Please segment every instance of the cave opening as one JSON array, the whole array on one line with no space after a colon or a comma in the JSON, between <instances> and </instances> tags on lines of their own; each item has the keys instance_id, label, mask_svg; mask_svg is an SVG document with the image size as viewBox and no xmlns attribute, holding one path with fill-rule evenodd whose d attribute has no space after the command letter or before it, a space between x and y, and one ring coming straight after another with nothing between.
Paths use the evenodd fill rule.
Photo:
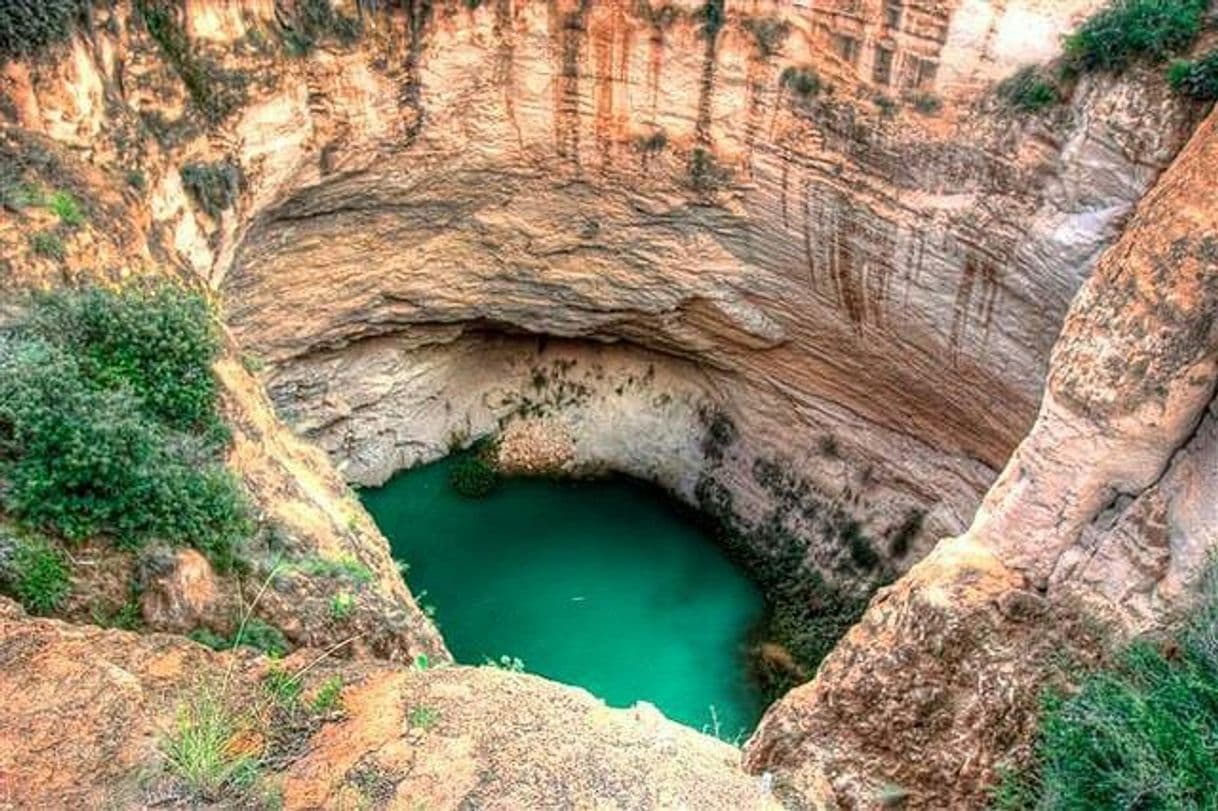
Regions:
<instances>
[{"instance_id":1,"label":"cave opening","mask_svg":"<svg viewBox=\"0 0 1218 811\"><path fill-rule=\"evenodd\" d=\"M757 657L765 652L756 632L767 614L761 589L708 532L705 521L653 485L620 475L590 478L514 477L498 480L492 488L470 481L467 453L398 473L385 486L362 490L363 501L389 540L394 556L408 567L407 579L426 611L434 611L442 633L458 663L516 668L587 689L611 706L627 707L644 700L658 707L667 717L732 741L751 733L768 701L766 691L758 680Z\"/></svg>"}]
</instances>

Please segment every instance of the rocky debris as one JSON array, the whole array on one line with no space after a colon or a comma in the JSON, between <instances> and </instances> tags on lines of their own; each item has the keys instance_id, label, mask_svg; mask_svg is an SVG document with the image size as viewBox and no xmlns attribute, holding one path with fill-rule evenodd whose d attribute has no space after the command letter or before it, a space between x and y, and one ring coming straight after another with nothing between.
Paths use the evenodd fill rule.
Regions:
<instances>
[{"instance_id":1,"label":"rocky debris","mask_svg":"<svg viewBox=\"0 0 1218 811\"><path fill-rule=\"evenodd\" d=\"M568 472L575 455L574 443L564 424L542 420L525 419L509 423L497 438L495 464L498 470L507 475L536 475Z\"/></svg>"},{"instance_id":2,"label":"rocky debris","mask_svg":"<svg viewBox=\"0 0 1218 811\"><path fill-rule=\"evenodd\" d=\"M202 554L192 549L183 549L176 552L161 571L151 573L142 585L140 604L144 621L148 626L168 632L184 634L206 625L216 617L237 614L234 610L218 611L218 604L221 598L221 590L210 564Z\"/></svg>"}]
</instances>

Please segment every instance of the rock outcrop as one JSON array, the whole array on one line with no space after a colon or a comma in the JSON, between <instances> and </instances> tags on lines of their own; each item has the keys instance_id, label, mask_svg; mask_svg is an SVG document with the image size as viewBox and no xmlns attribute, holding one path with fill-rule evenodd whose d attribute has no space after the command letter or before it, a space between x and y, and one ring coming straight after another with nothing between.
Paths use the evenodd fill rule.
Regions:
<instances>
[{"instance_id":1,"label":"rock outcrop","mask_svg":"<svg viewBox=\"0 0 1218 811\"><path fill-rule=\"evenodd\" d=\"M612 710L582 690L494 668L449 667L420 671L371 660L343 661L326 658L321 651L301 651L275 666L261 656L217 653L180 638L161 634L141 635L24 617L12 602L0 597L0 684L8 697L0 732L0 795L10 807L191 807L191 794L164 766L164 751L192 702L211 701L209 711L234 715L242 747L253 757L276 755L236 803L240 807L334 808L339 807L533 808L550 807L723 807L756 809L777 807L758 780L741 772L736 748L667 720L646 705ZM285 718L262 683L270 669L301 676L303 694L310 698L325 680L339 677L344 684L338 708L308 723Z\"/></svg>"}]
</instances>

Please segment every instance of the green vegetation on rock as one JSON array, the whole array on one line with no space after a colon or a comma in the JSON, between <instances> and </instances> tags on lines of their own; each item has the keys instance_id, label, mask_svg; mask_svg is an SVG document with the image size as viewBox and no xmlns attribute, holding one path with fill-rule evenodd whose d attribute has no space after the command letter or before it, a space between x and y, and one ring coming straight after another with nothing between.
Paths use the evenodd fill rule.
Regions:
<instances>
[{"instance_id":1,"label":"green vegetation on rock","mask_svg":"<svg viewBox=\"0 0 1218 811\"><path fill-rule=\"evenodd\" d=\"M1031 113L1039 111L1055 104L1060 100L1060 95L1054 83L1048 76L1044 69L1034 65L1027 65L998 84L996 91L998 98L1009 108L1020 112Z\"/></svg>"},{"instance_id":2,"label":"green vegetation on rock","mask_svg":"<svg viewBox=\"0 0 1218 811\"><path fill-rule=\"evenodd\" d=\"M1122 71L1138 59L1161 61L1182 52L1190 46L1200 32L1207 4L1206 0L1117 0L1086 20L1076 31L1064 39L1066 66L1079 71Z\"/></svg>"},{"instance_id":3,"label":"green vegetation on rock","mask_svg":"<svg viewBox=\"0 0 1218 811\"><path fill-rule=\"evenodd\" d=\"M1211 573L1207 579L1204 601L1189 623L1169 642L1139 640L1128 646L1108 668L1086 675L1072 694L1050 693L1045 699L1031 767L1022 773L1009 771L994 792L994 807L1001 809L1075 809L1093 808L1184 809L1214 808L1218 783L1218 629L1218 575Z\"/></svg>"},{"instance_id":4,"label":"green vegetation on rock","mask_svg":"<svg viewBox=\"0 0 1218 811\"><path fill-rule=\"evenodd\" d=\"M70 592L71 586L69 569L62 553L41 539L10 537L0 533L0 584L5 592L14 596L30 614L47 615L59 608Z\"/></svg>"},{"instance_id":5,"label":"green vegetation on rock","mask_svg":"<svg viewBox=\"0 0 1218 811\"><path fill-rule=\"evenodd\" d=\"M218 161L211 163L190 163L181 167L180 176L184 188L207 214L217 219L222 211L232 206L237 197L240 187L240 173L235 165L227 161Z\"/></svg>"},{"instance_id":6,"label":"green vegetation on rock","mask_svg":"<svg viewBox=\"0 0 1218 811\"><path fill-rule=\"evenodd\" d=\"M35 55L50 45L67 40L76 29L77 24L85 7L82 0L4 0L0 5L0 63L13 59Z\"/></svg>"},{"instance_id":7,"label":"green vegetation on rock","mask_svg":"<svg viewBox=\"0 0 1218 811\"><path fill-rule=\"evenodd\" d=\"M467 498L482 498L493 492L499 482L499 475L493 465L486 459L484 454L475 450L462 455L452 467L449 477L449 483L458 494Z\"/></svg>"},{"instance_id":8,"label":"green vegetation on rock","mask_svg":"<svg viewBox=\"0 0 1218 811\"><path fill-rule=\"evenodd\" d=\"M1180 94L1198 101L1211 101L1218 100L1218 50L1214 50L1195 60L1177 60L1168 68L1168 80L1173 89Z\"/></svg>"},{"instance_id":9,"label":"green vegetation on rock","mask_svg":"<svg viewBox=\"0 0 1218 811\"><path fill-rule=\"evenodd\" d=\"M116 292L93 288L40 295L34 299L25 322L0 340L0 507L25 525L74 541L104 535L120 546L136 547L154 538L201 549L221 571L232 566L238 545L252 530L247 504L237 479L224 467L221 457L227 434L219 413L217 385L209 369L220 348L209 306L200 295L165 284L152 287L132 286Z\"/></svg>"}]
</instances>

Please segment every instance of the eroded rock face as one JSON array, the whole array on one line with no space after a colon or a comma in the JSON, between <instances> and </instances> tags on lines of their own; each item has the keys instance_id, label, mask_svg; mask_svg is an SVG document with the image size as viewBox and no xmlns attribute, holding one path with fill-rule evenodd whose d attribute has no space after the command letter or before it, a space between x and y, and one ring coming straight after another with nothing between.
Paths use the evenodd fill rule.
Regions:
<instances>
[{"instance_id":1,"label":"eroded rock face","mask_svg":"<svg viewBox=\"0 0 1218 811\"><path fill-rule=\"evenodd\" d=\"M876 597L864 617L831 654L813 682L795 690L771 708L746 749L746 761L753 770L774 769L798 788L830 779L833 801L846 806L872 803L886 781L901 787L911 805L929 808L981 804L999 762L1019 762L1035 715L1037 692L1061 672L1063 656L1085 662L1102 647L1095 634L1102 629L1108 643L1140 630L1159 627L1189 605L1192 590L1218 542L1213 502L1215 440L1213 406L1218 346L1215 318L1218 307L1218 212L1212 204L1208 175L1218 159L1218 118L1212 113L1140 207L1120 241L1106 253L1072 307L1054 353L1048 386L1037 422L991 490L967 534L943 542L902 580ZM931 745L931 741L962 741L960 746Z\"/></svg>"}]
</instances>

